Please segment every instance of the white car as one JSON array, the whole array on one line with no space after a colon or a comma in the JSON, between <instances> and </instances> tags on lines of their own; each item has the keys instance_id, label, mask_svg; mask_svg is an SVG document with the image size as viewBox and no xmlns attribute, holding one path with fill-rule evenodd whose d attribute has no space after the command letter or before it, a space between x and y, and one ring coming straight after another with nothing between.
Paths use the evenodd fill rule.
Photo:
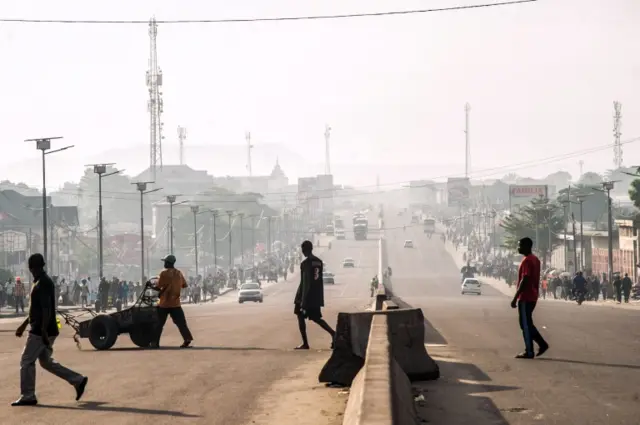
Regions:
<instances>
[{"instance_id":1,"label":"white car","mask_svg":"<svg viewBox=\"0 0 640 425\"><path fill-rule=\"evenodd\" d=\"M355 266L355 261L351 258L345 258L343 261L342 266L343 264L343 268L354 268Z\"/></svg>"},{"instance_id":2,"label":"white car","mask_svg":"<svg viewBox=\"0 0 640 425\"><path fill-rule=\"evenodd\" d=\"M263 302L263 295L261 287L258 283L246 283L241 285L238 293L238 301L241 305L244 301Z\"/></svg>"},{"instance_id":3,"label":"white car","mask_svg":"<svg viewBox=\"0 0 640 425\"><path fill-rule=\"evenodd\" d=\"M461 295L468 294L472 294L481 295L482 291L481 290L481 283L478 279L474 278L465 278L461 286Z\"/></svg>"},{"instance_id":4,"label":"white car","mask_svg":"<svg viewBox=\"0 0 640 425\"><path fill-rule=\"evenodd\" d=\"M324 272L323 273L323 283L326 284L335 284L335 278L333 274L333 273L326 271Z\"/></svg>"},{"instance_id":5,"label":"white car","mask_svg":"<svg viewBox=\"0 0 640 425\"><path fill-rule=\"evenodd\" d=\"M340 229L335 231L335 235L337 240L344 240L346 239L346 235L344 230Z\"/></svg>"},{"instance_id":6,"label":"white car","mask_svg":"<svg viewBox=\"0 0 640 425\"><path fill-rule=\"evenodd\" d=\"M404 248L414 248L414 245L412 240L405 240L404 244Z\"/></svg>"}]
</instances>

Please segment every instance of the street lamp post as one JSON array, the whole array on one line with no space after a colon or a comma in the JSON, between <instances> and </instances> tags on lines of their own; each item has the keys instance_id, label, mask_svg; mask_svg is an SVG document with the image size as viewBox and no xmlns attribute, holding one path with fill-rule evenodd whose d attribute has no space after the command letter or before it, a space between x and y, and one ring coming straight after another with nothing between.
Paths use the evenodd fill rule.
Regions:
<instances>
[{"instance_id":1,"label":"street lamp post","mask_svg":"<svg viewBox=\"0 0 640 425\"><path fill-rule=\"evenodd\" d=\"M100 164L89 164L86 166L93 166L94 173L98 175L98 191L99 195L98 216L98 232L99 238L98 246L99 268L99 278L102 278L104 274L103 271L104 264L103 253L103 216L102 193L102 178L114 175L119 173L123 170L118 170L107 173L107 167L115 164L113 163L104 163Z\"/></svg>"},{"instance_id":2,"label":"street lamp post","mask_svg":"<svg viewBox=\"0 0 640 425\"><path fill-rule=\"evenodd\" d=\"M136 189L140 192L140 241L141 263L140 262L141 271L141 279L140 283L144 285L145 281L145 267L144 226L144 195L161 190L161 188L151 189L153 190L147 190L147 185L155 182L136 182L131 184L136 185Z\"/></svg>"},{"instance_id":3,"label":"street lamp post","mask_svg":"<svg viewBox=\"0 0 640 425\"><path fill-rule=\"evenodd\" d=\"M176 203L176 197L179 195L169 195L165 198L169 204L170 208L169 221L170 221L169 225L170 229L170 235L169 254L173 254L174 244L173 221L173 208L175 201Z\"/></svg>"},{"instance_id":4,"label":"street lamp post","mask_svg":"<svg viewBox=\"0 0 640 425\"><path fill-rule=\"evenodd\" d=\"M585 247L584 245L583 230L583 204L585 200L586 196L584 195L579 195L577 198L580 208L580 248L581 246L580 255L580 266L583 271L585 267L584 256Z\"/></svg>"},{"instance_id":5,"label":"street lamp post","mask_svg":"<svg viewBox=\"0 0 640 425\"><path fill-rule=\"evenodd\" d=\"M232 221L233 211L231 210L227 210L226 212L228 216L228 238L229 242L228 246L229 250L228 253L229 257L228 261L229 271L231 271L233 266L232 249Z\"/></svg>"},{"instance_id":6,"label":"street lamp post","mask_svg":"<svg viewBox=\"0 0 640 425\"><path fill-rule=\"evenodd\" d=\"M268 246L268 250L267 250L269 259L271 256L271 216L267 217L268 227L268 241L267 239Z\"/></svg>"},{"instance_id":7,"label":"street lamp post","mask_svg":"<svg viewBox=\"0 0 640 425\"><path fill-rule=\"evenodd\" d=\"M70 145L59 149L51 150L51 140L62 139L62 136L56 137L29 139L25 140L25 142L36 142L36 148L42 152L42 200L43 222L43 256L46 263L47 259L48 249L47 224L47 208L46 175L46 155L69 149L74 147L74 145Z\"/></svg>"},{"instance_id":8,"label":"street lamp post","mask_svg":"<svg viewBox=\"0 0 640 425\"><path fill-rule=\"evenodd\" d=\"M195 274L196 278L199 274L198 271L198 250L197 227L197 215L199 211L199 206L195 205L194 205L190 207L193 214L194 234L194 240L195 266L196 272Z\"/></svg>"}]
</instances>

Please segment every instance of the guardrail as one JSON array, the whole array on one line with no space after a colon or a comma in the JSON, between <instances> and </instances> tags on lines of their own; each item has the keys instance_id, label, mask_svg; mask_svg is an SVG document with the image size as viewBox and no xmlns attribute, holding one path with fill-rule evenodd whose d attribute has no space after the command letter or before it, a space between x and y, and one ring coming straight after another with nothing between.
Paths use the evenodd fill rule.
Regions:
<instances>
[{"instance_id":1,"label":"guardrail","mask_svg":"<svg viewBox=\"0 0 640 425\"><path fill-rule=\"evenodd\" d=\"M334 351L320 373L319 381L352 387L350 393L342 425L406 425L419 424L412 395L411 381L437 380L440 375L438 366L428 353L424 344L425 336L424 317L421 309L401 308L391 299L390 278L385 282L381 278L373 311L352 313L339 313ZM378 274L383 277L382 271L387 267L386 241L382 231L378 244ZM380 229L383 223L380 219Z\"/></svg>"}]
</instances>

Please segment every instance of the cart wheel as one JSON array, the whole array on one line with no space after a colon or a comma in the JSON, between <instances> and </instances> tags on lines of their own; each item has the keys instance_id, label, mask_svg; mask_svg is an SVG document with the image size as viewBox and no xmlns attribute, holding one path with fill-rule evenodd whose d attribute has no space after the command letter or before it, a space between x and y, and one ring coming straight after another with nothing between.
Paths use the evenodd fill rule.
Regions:
<instances>
[{"instance_id":1,"label":"cart wheel","mask_svg":"<svg viewBox=\"0 0 640 425\"><path fill-rule=\"evenodd\" d=\"M96 313L99 313L101 308L101 304L99 300L96 300L95 303L95 309Z\"/></svg>"},{"instance_id":2,"label":"cart wheel","mask_svg":"<svg viewBox=\"0 0 640 425\"><path fill-rule=\"evenodd\" d=\"M122 301L121 299L117 299L115 305L117 311L120 312L122 309Z\"/></svg>"},{"instance_id":3,"label":"cart wheel","mask_svg":"<svg viewBox=\"0 0 640 425\"><path fill-rule=\"evenodd\" d=\"M129 333L132 342L137 346L143 348L149 348L151 343L153 342L156 334L153 324L149 323L142 323L134 325L130 330Z\"/></svg>"},{"instance_id":4,"label":"cart wheel","mask_svg":"<svg viewBox=\"0 0 640 425\"><path fill-rule=\"evenodd\" d=\"M102 314L104 315L99 315L93 318L90 325L90 334L89 339L92 346L98 350L109 350L115 343L118 336L118 326L115 320L110 316Z\"/></svg>"}]
</instances>

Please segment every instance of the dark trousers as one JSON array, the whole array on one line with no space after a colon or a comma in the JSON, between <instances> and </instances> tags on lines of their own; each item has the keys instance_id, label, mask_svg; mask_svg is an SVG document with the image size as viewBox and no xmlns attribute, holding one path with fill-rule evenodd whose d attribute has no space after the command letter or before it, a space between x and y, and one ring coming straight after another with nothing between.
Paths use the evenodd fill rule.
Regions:
<instances>
[{"instance_id":1,"label":"dark trousers","mask_svg":"<svg viewBox=\"0 0 640 425\"><path fill-rule=\"evenodd\" d=\"M15 304L16 314L18 313L19 309L20 308L23 314L24 312L24 297L22 296L16 296L15 299Z\"/></svg>"},{"instance_id":2,"label":"dark trousers","mask_svg":"<svg viewBox=\"0 0 640 425\"><path fill-rule=\"evenodd\" d=\"M193 341L192 335L187 325L186 318L182 307L174 307L168 308L162 307L158 307L158 318L157 339L156 341L159 347L159 344L163 329L169 315L177 327L184 341L189 342Z\"/></svg>"},{"instance_id":3,"label":"dark trousers","mask_svg":"<svg viewBox=\"0 0 640 425\"><path fill-rule=\"evenodd\" d=\"M535 341L539 347L545 347L548 345L535 326L533 322L532 314L536 306L536 302L518 301L518 310L520 326L522 330L525 343L525 350L527 354L533 355L534 351L533 342Z\"/></svg>"},{"instance_id":4,"label":"dark trousers","mask_svg":"<svg viewBox=\"0 0 640 425\"><path fill-rule=\"evenodd\" d=\"M620 287L615 287L615 297L617 302L620 303L621 303L622 299L622 288Z\"/></svg>"}]
</instances>

